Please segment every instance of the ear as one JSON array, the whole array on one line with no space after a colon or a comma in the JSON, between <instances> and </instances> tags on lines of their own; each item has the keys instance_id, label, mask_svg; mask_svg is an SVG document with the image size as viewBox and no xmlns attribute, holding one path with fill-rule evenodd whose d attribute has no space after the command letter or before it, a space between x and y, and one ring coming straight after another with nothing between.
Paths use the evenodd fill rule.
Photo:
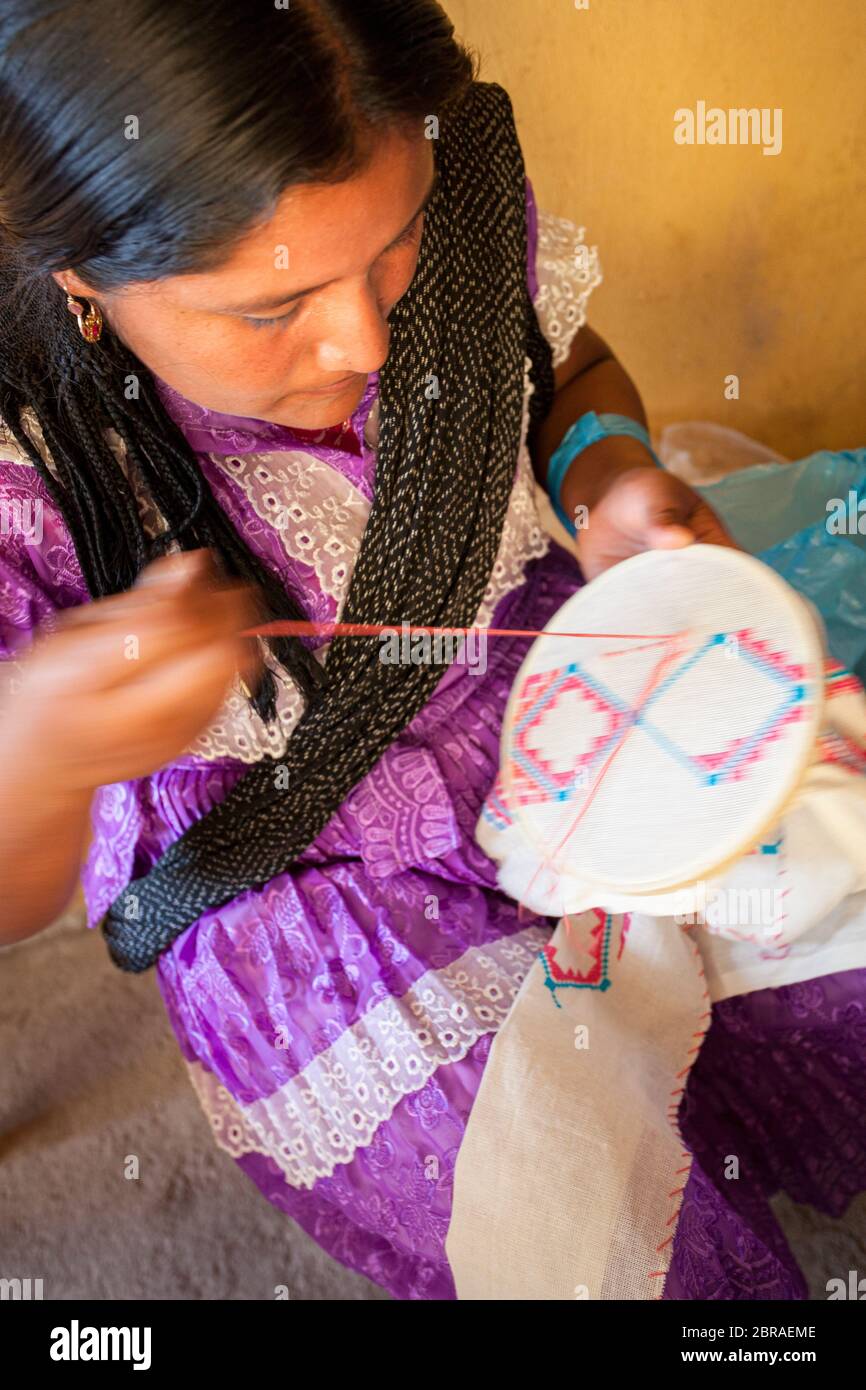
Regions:
<instances>
[{"instance_id":1,"label":"ear","mask_svg":"<svg viewBox=\"0 0 866 1390\"><path fill-rule=\"evenodd\" d=\"M86 284L71 269L51 272L51 277L65 293L70 293L75 297L82 297L89 300L93 300L93 294Z\"/></svg>"}]
</instances>

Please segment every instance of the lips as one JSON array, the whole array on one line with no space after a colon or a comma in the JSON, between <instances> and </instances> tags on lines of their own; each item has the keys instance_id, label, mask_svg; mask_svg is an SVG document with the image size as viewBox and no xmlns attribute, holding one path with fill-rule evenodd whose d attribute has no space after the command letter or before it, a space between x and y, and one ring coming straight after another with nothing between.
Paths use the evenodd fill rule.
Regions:
<instances>
[{"instance_id":1,"label":"lips","mask_svg":"<svg viewBox=\"0 0 866 1390\"><path fill-rule=\"evenodd\" d=\"M303 395L321 395L323 396L336 394L339 391L345 389L356 380L355 375L350 375L324 387L311 388L297 393Z\"/></svg>"}]
</instances>

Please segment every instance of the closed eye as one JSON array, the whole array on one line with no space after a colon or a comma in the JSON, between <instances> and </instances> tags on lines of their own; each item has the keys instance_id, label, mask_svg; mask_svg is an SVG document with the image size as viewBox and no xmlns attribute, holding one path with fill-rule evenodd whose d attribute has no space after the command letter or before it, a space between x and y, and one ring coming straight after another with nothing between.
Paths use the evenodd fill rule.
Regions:
<instances>
[{"instance_id":1,"label":"closed eye","mask_svg":"<svg viewBox=\"0 0 866 1390\"><path fill-rule=\"evenodd\" d=\"M297 315L304 301L300 298L287 313L272 318L258 318L244 315L244 321L258 329L271 327L288 322ZM383 254L388 254L389 252L409 244L414 240L423 221L424 212L420 212L416 219Z\"/></svg>"},{"instance_id":2,"label":"closed eye","mask_svg":"<svg viewBox=\"0 0 866 1390\"><path fill-rule=\"evenodd\" d=\"M286 313L277 317L265 318L257 318L244 316L245 321L250 324L255 328L264 328L270 326L274 326L288 321L295 317L299 310L303 301L299 301Z\"/></svg>"},{"instance_id":3,"label":"closed eye","mask_svg":"<svg viewBox=\"0 0 866 1390\"><path fill-rule=\"evenodd\" d=\"M423 219L424 214L422 212L419 216L393 244L388 250L392 250L412 242L417 234L419 227Z\"/></svg>"}]
</instances>

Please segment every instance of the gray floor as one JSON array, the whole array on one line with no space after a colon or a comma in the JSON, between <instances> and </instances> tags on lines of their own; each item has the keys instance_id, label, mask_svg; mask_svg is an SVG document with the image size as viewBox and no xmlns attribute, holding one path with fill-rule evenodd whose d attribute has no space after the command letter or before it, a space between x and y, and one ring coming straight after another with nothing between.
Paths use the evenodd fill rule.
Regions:
<instances>
[{"instance_id":1,"label":"gray floor","mask_svg":"<svg viewBox=\"0 0 866 1390\"><path fill-rule=\"evenodd\" d=\"M271 1300L276 1285L285 1285L294 1300L385 1299L387 1294L333 1262L263 1197L213 1141L182 1064L152 975L128 977L111 966L100 936L85 930L76 912L47 931L0 954L0 1277L42 1279L45 1298L228 1300ZM816 1298L824 1298L826 1281L856 1269L866 1276L866 1198L861 1198L838 1223L782 1200L777 1209ZM124 1179L124 1163L131 1154L140 1160L140 1179Z\"/></svg>"},{"instance_id":2,"label":"gray floor","mask_svg":"<svg viewBox=\"0 0 866 1390\"><path fill-rule=\"evenodd\" d=\"M84 928L77 913L30 940L0 953L0 1277L43 1279L44 1298L231 1300L273 1299L276 1285L285 1285L292 1299L386 1299L386 1293L332 1261L284 1215L273 1208L214 1141L185 1072L153 975L126 976L112 966L100 936ZM123 1167L129 1154L139 1157L140 1179L126 1180Z\"/></svg>"}]
</instances>

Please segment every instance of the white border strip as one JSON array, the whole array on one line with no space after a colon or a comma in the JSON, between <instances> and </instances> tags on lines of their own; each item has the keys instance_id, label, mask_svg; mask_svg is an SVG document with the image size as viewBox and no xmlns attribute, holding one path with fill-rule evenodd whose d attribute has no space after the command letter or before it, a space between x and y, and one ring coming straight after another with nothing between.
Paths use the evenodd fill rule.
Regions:
<instances>
[{"instance_id":1,"label":"white border strip","mask_svg":"<svg viewBox=\"0 0 866 1390\"><path fill-rule=\"evenodd\" d=\"M378 1126L388 1119L403 1096L419 1091L439 1066L461 1060L480 1036L499 1029L541 947L549 941L553 929L536 925L481 947L472 947L443 970L428 970L402 997L384 999L344 1032L339 1039L269 1097L244 1106L200 1062L186 1062L190 1078L212 1126L217 1144L234 1158L253 1151L273 1159L293 1187L310 1188L319 1178L331 1175L338 1164L350 1162L358 1148L367 1146Z\"/></svg>"}]
</instances>

